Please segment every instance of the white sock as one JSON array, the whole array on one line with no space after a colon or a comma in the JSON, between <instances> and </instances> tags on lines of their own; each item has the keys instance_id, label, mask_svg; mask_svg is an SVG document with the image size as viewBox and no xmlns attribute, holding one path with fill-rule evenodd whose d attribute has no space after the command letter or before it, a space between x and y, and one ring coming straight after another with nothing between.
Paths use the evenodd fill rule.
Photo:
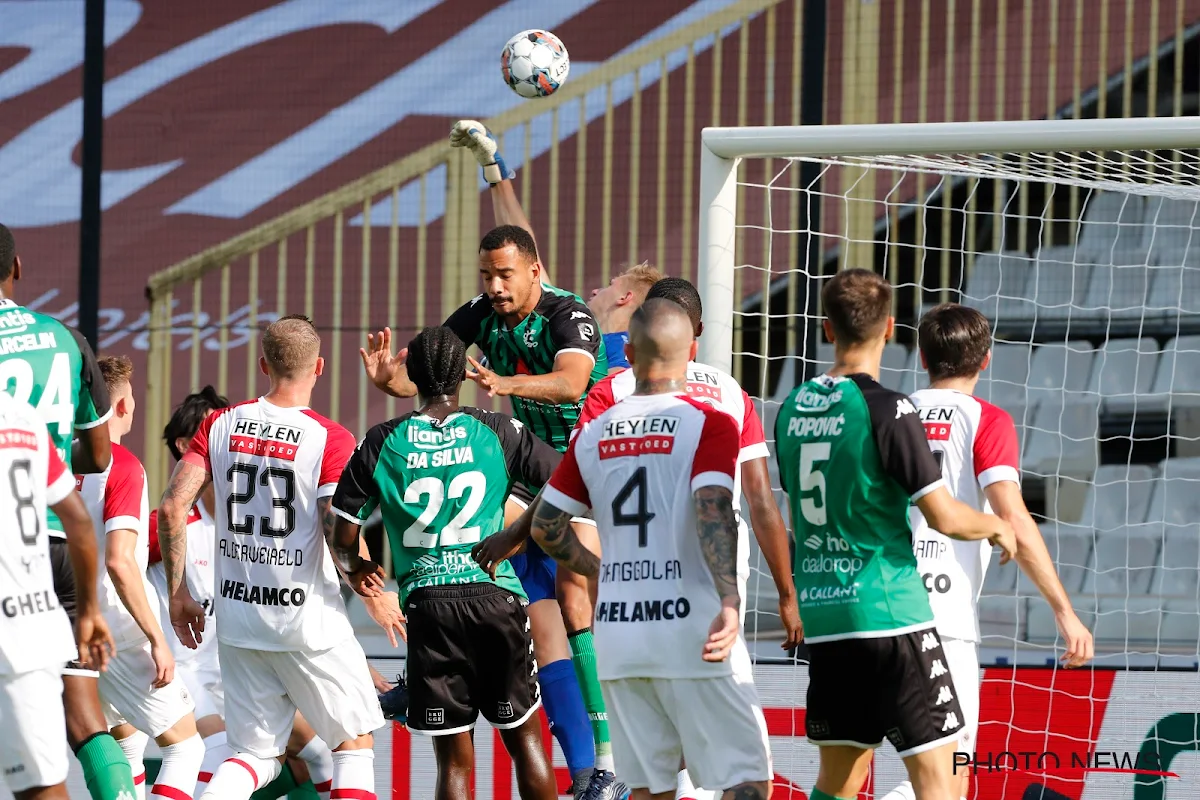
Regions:
<instances>
[{"instance_id":1,"label":"white sock","mask_svg":"<svg viewBox=\"0 0 1200 800\"><path fill-rule=\"evenodd\" d=\"M334 770L331 797L358 800L377 800L374 791L374 754L372 749L333 752ZM343 790L359 790L343 792Z\"/></svg>"},{"instance_id":2,"label":"white sock","mask_svg":"<svg viewBox=\"0 0 1200 800\"><path fill-rule=\"evenodd\" d=\"M162 760L161 767L154 786L149 793L153 796L157 795L168 800L192 800L194 789L205 753L205 745L197 733L179 742L161 748Z\"/></svg>"},{"instance_id":3,"label":"white sock","mask_svg":"<svg viewBox=\"0 0 1200 800\"><path fill-rule=\"evenodd\" d=\"M277 759L261 759L247 753L237 753L220 764L199 800L249 800L253 792L274 780L282 772L282 763Z\"/></svg>"},{"instance_id":4,"label":"white sock","mask_svg":"<svg viewBox=\"0 0 1200 800\"><path fill-rule=\"evenodd\" d=\"M297 755L299 759L305 762L308 768L310 777L315 789L323 800L329 800L334 772L334 760L332 752L325 742L318 736L314 736Z\"/></svg>"},{"instance_id":5,"label":"white sock","mask_svg":"<svg viewBox=\"0 0 1200 800\"><path fill-rule=\"evenodd\" d=\"M117 741L130 765L137 794L137 800L145 800L146 796L145 782L146 776L144 761L144 755L149 739L148 735L140 731L135 731L132 735Z\"/></svg>"},{"instance_id":6,"label":"white sock","mask_svg":"<svg viewBox=\"0 0 1200 800\"><path fill-rule=\"evenodd\" d=\"M221 763L235 754L232 748L227 744L227 733L223 730L212 734L203 740L206 749L199 771L195 791L193 796L198 797L203 791Z\"/></svg>"},{"instance_id":7,"label":"white sock","mask_svg":"<svg viewBox=\"0 0 1200 800\"><path fill-rule=\"evenodd\" d=\"M678 772L677 777L677 786L675 794L675 800L693 800L694 797L695 787L687 770L683 769Z\"/></svg>"},{"instance_id":8,"label":"white sock","mask_svg":"<svg viewBox=\"0 0 1200 800\"><path fill-rule=\"evenodd\" d=\"M904 781L889 793L880 800L916 800L916 796L911 781Z\"/></svg>"}]
</instances>

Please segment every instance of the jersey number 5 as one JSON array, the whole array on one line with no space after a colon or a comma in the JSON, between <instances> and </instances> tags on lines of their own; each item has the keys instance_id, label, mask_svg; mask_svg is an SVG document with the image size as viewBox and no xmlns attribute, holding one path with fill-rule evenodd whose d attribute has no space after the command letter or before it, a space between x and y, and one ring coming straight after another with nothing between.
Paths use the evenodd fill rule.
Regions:
<instances>
[{"instance_id":1,"label":"jersey number 5","mask_svg":"<svg viewBox=\"0 0 1200 800\"><path fill-rule=\"evenodd\" d=\"M649 523L657 516L648 510L647 493L647 471L645 466L636 469L633 474L614 498L612 504L613 525L638 527L638 547L648 547L648 533ZM636 492L635 509L633 513L626 512L625 506L633 497Z\"/></svg>"},{"instance_id":2,"label":"jersey number 5","mask_svg":"<svg viewBox=\"0 0 1200 800\"><path fill-rule=\"evenodd\" d=\"M432 477L421 478L408 485L404 494L404 504L409 505L418 505L423 497L429 497L428 503L418 517L403 533L402 545L407 548L429 548L476 543L481 539L481 527L467 524L473 521L481 506L486 492L486 479L481 471L468 471L455 476L450 482L448 488L440 479ZM460 511L438 532L427 532L428 528L438 516L447 497L455 501L466 496L466 501Z\"/></svg>"},{"instance_id":3,"label":"jersey number 5","mask_svg":"<svg viewBox=\"0 0 1200 800\"><path fill-rule=\"evenodd\" d=\"M826 491L826 482L824 474L820 471L818 464L826 461L830 458L831 446L828 442L804 443L800 449L800 508L805 521L811 525L822 526L827 523L827 513L825 501Z\"/></svg>"}]
</instances>

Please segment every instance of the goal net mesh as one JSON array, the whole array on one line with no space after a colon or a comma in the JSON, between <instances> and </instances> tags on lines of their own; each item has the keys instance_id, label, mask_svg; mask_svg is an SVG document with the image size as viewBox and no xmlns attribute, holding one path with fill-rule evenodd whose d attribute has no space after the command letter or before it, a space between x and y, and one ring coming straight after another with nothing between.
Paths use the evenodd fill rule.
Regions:
<instances>
[{"instance_id":1,"label":"goal net mesh","mask_svg":"<svg viewBox=\"0 0 1200 800\"><path fill-rule=\"evenodd\" d=\"M1071 760L1103 748L1135 759L1156 719L1182 708L1177 669L1196 669L1200 643L1200 160L1196 150L757 159L743 161L738 170L734 342L735 372L758 401L769 441L780 404L797 383L830 367L834 353L821 332L820 287L840 267L871 267L893 283L896 336L885 350L881 383L907 394L928 384L917 353L916 326L921 314L941 301L961 302L983 311L994 327L993 359L976 393L1012 414L1021 440L1022 489L1077 614L1096 636L1096 665L1116 670L1067 673L1050 669L1063 651L1051 608L1015 563L1001 567L992 558L979 604L984 682L978 754L1033 751L1044 761L977 775L975 797L1020 797L1029 785L1041 784L1075 797L1132 797L1134 786L1163 781L1169 797L1200 780L1200 766L1177 779L1097 770ZM757 553L749 616L765 706L802 705L807 669L784 662L771 669L768 642L779 630L772 582ZM816 750L803 743L803 715L774 710L773 733L775 749L777 773L806 793L815 777ZM877 753L870 788L880 798L900 780L904 770L887 745ZM1163 735L1160 750L1200 750L1196 724Z\"/></svg>"}]
</instances>

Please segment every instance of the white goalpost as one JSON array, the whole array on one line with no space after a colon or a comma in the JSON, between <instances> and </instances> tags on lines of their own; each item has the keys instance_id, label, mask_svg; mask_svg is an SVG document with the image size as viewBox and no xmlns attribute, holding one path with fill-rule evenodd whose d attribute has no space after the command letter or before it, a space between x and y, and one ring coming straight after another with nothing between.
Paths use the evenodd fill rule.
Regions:
<instances>
[{"instance_id":1,"label":"white goalpost","mask_svg":"<svg viewBox=\"0 0 1200 800\"><path fill-rule=\"evenodd\" d=\"M990 565L980 604L984 685L978 753L1035 752L1044 763L976 773L976 797L1019 797L1034 786L1074 797L1189 797L1200 782L1200 720L1194 683L1200 660L1200 118L1125 119L704 129L702 133L698 276L706 314L698 359L739 376L761 412L769 443L778 406L799 380L821 373L833 356L819 329L821 280L848 266L875 269L896 287L897 338L885 351L881 383L907 393L926 385L916 350L916 324L922 312L944 300L969 304L988 316L994 331L993 361L977 392L1013 415L1022 441L1022 487L1076 611L1097 637L1096 668L1070 674L1051 668L1063 649L1049 607L1015 565ZM777 773L805 793L815 777L816 751L802 742L806 668L763 656L756 669L772 729ZM751 581L747 635L764 642L778 636L771 580L760 562ZM902 767L885 749L878 751L870 789L880 798L901 779ZM1088 760L1099 750L1125 756L1125 771L1098 769ZM1177 777L1149 774L1148 752Z\"/></svg>"}]
</instances>

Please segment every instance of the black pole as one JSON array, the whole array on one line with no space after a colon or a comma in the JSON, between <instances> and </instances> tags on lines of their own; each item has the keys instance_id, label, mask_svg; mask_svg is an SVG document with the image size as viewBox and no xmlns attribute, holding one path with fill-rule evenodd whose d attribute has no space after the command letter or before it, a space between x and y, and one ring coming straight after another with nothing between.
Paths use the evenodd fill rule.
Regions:
<instances>
[{"instance_id":1,"label":"black pole","mask_svg":"<svg viewBox=\"0 0 1200 800\"><path fill-rule=\"evenodd\" d=\"M83 82L82 176L81 187L79 302L79 329L95 351L98 346L98 318L100 283L101 207L101 178L102 168L105 0L86 0Z\"/></svg>"},{"instance_id":2,"label":"black pole","mask_svg":"<svg viewBox=\"0 0 1200 800\"><path fill-rule=\"evenodd\" d=\"M797 298L804 308L790 310L793 314L802 313L806 328L799 332L803 338L806 361L796 361L796 383L812 377L805 365L815 363L816 346L823 340L823 333L817 321L817 303L822 265L821 238L818 234L821 222L820 192L821 166L807 161L800 164L800 184L802 191L797 230L803 231L797 267L806 279L806 284ZM824 123L824 100L826 69L827 0L805 0L802 42L802 71L800 125L819 125Z\"/></svg>"}]
</instances>

